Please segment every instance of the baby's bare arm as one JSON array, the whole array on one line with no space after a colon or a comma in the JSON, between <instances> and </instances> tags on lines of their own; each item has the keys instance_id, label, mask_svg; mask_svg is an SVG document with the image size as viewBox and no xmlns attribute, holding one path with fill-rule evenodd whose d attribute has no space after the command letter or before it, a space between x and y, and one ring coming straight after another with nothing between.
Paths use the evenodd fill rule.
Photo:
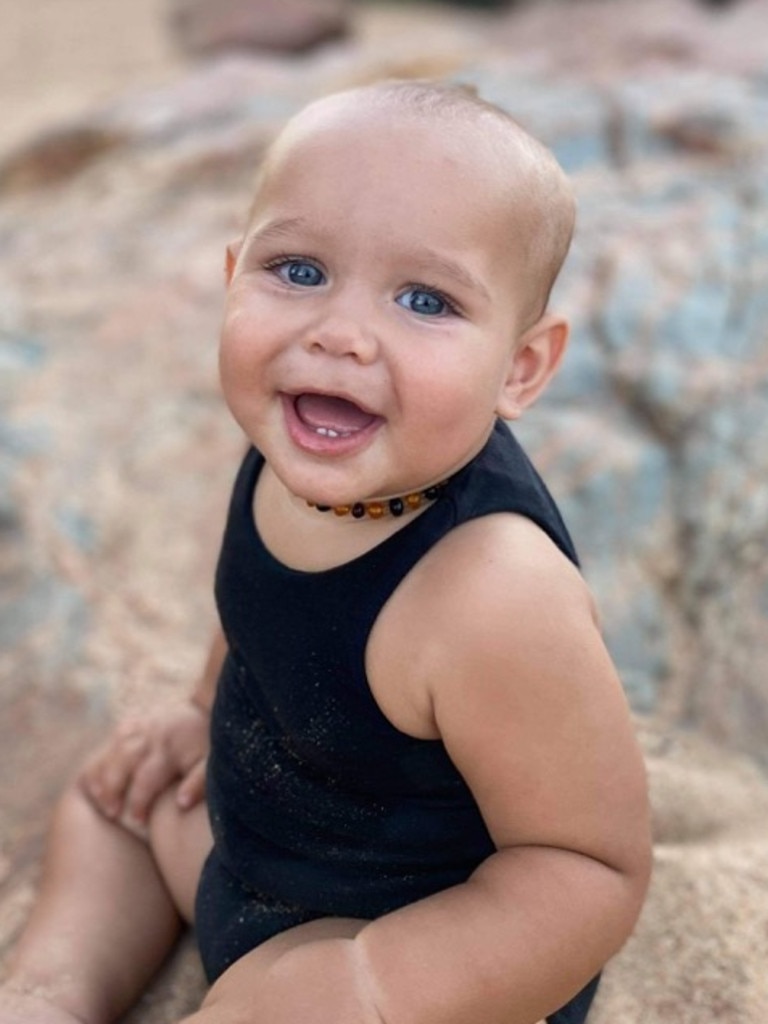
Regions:
<instances>
[{"instance_id":1,"label":"baby's bare arm","mask_svg":"<svg viewBox=\"0 0 768 1024\"><path fill-rule=\"evenodd\" d=\"M648 883L650 836L645 774L622 689L599 632L593 603L581 577L539 530L530 523L505 516L480 521L456 532L429 563L403 606L399 627L409 647L418 641L411 623L418 607L428 608L417 625L430 658L418 670L429 683L434 724L477 800L498 850L465 884L375 921L358 935L383 1019L389 1024L466 1024L474 1019L503 1024L536 1021L572 997L624 943L636 921Z\"/></svg>"},{"instance_id":2,"label":"baby's bare arm","mask_svg":"<svg viewBox=\"0 0 768 1024\"><path fill-rule=\"evenodd\" d=\"M219 677L228 649L227 643L222 629L218 627L214 635L200 679L192 694L192 701L210 713L213 702Z\"/></svg>"}]
</instances>

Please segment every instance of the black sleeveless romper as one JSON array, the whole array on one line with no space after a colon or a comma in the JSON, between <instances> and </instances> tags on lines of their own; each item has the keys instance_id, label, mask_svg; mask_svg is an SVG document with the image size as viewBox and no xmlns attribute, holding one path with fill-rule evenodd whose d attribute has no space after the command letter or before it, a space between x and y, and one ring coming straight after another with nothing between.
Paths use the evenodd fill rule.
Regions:
<instances>
[{"instance_id":1,"label":"black sleeveless romper","mask_svg":"<svg viewBox=\"0 0 768 1024\"><path fill-rule=\"evenodd\" d=\"M439 740L414 739L394 728L378 709L366 681L365 654L368 637L381 608L410 569L447 531L474 517L505 511L523 514L537 523L575 564L578 560L562 519L545 486L505 424L498 422L483 451L451 479L438 501L383 543L355 560L323 572L309 573L291 569L276 561L260 541L252 516L253 491L264 459L251 448L236 479L216 575L216 598L229 650L219 681L213 711L207 795L215 844L203 870L196 903L196 931L205 970L211 982L248 951L279 932L321 916L343 916L372 919L466 880L495 849L471 794ZM552 1024L578 1024L585 1020L598 979L548 1020Z\"/></svg>"}]
</instances>

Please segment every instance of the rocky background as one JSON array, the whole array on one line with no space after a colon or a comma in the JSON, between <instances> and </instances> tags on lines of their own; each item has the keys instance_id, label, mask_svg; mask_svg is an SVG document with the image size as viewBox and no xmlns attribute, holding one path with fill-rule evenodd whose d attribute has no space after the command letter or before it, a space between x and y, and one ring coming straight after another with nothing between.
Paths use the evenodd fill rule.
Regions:
<instances>
[{"instance_id":1,"label":"rocky background","mask_svg":"<svg viewBox=\"0 0 768 1024\"><path fill-rule=\"evenodd\" d=\"M226 242L236 237L263 147L286 116L319 93L383 76L446 75L474 83L551 145L574 181L581 209L577 239L555 299L575 324L569 358L554 387L519 430L562 504L603 613L606 634L637 716L651 780L656 844L655 882L636 935L607 970L594 1024L763 1024L768 1014L768 427L768 0L708 4L685 0L556 0L469 6L329 0L143 0L119 5L83 0L0 0L0 94L5 107L0 152L0 956L11 947L33 896L47 813L63 779L110 721L125 710L183 694L199 669L214 617L209 584L229 484L242 443L219 399L214 361ZM202 987L194 951L188 944L133 1016L134 1023L167 1024L196 1002Z\"/></svg>"}]
</instances>

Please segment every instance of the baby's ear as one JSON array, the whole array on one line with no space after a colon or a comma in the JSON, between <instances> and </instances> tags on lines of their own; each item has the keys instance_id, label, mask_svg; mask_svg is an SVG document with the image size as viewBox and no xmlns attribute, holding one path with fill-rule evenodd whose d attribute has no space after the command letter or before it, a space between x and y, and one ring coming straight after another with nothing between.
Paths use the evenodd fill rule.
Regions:
<instances>
[{"instance_id":1,"label":"baby's ear","mask_svg":"<svg viewBox=\"0 0 768 1024\"><path fill-rule=\"evenodd\" d=\"M570 328L564 318L555 314L547 313L535 324L521 335L515 343L508 365L508 373L502 389L496 411L503 419L512 420L518 419L522 414L543 392L558 369L566 349Z\"/></svg>"},{"instance_id":2,"label":"baby's ear","mask_svg":"<svg viewBox=\"0 0 768 1024\"><path fill-rule=\"evenodd\" d=\"M225 269L226 281L227 287L231 282L235 268L242 246L242 240L238 240L226 246L225 261Z\"/></svg>"}]
</instances>

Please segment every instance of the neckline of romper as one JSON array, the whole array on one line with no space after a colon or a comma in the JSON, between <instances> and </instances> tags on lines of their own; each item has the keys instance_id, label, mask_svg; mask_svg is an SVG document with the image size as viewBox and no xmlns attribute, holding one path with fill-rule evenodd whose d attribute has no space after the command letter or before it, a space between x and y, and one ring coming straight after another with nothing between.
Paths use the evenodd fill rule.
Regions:
<instances>
[{"instance_id":1,"label":"neckline of romper","mask_svg":"<svg viewBox=\"0 0 768 1024\"><path fill-rule=\"evenodd\" d=\"M265 543L257 526L253 511L254 492L265 461L258 449L251 447L249 454L252 462L241 497L249 536L248 541L254 544L259 555L270 566L271 570L293 579L320 580L335 575L358 572L366 563L379 561L389 548L402 543L407 538L422 533L425 528L433 530L443 524L443 531L453 524L454 510L451 495L456 484L464 477L478 457L476 456L454 474L446 484L440 497L416 517L410 519L399 529L363 553L349 560L326 569L314 570L299 569L288 565L275 556Z\"/></svg>"}]
</instances>

